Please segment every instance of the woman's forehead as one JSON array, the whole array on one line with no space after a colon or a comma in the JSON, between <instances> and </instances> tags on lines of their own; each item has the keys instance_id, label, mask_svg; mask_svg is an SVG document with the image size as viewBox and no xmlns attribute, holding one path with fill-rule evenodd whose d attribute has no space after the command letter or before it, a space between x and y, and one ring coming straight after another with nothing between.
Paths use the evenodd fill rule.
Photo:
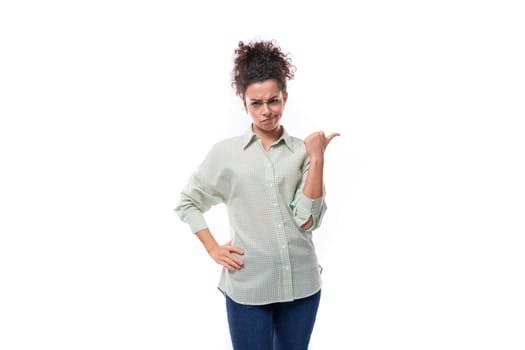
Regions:
<instances>
[{"instance_id":1,"label":"woman's forehead","mask_svg":"<svg viewBox=\"0 0 525 350\"><path fill-rule=\"evenodd\" d=\"M270 98L276 96L281 96L282 92L279 85L275 79L267 80L253 83L247 86L246 92L246 96L252 99L265 99Z\"/></svg>"}]
</instances>

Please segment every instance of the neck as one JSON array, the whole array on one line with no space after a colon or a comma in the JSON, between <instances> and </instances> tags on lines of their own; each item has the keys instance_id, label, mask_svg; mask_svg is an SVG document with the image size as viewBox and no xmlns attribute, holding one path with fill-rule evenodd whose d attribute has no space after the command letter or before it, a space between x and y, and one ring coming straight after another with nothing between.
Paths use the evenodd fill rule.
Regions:
<instances>
[{"instance_id":1,"label":"neck","mask_svg":"<svg viewBox=\"0 0 525 350\"><path fill-rule=\"evenodd\" d=\"M252 131L257 135L263 140L270 142L273 142L277 140L281 137L282 133L282 126L280 125L277 127L271 130L265 130L258 128L254 125L252 123Z\"/></svg>"},{"instance_id":2,"label":"neck","mask_svg":"<svg viewBox=\"0 0 525 350\"><path fill-rule=\"evenodd\" d=\"M254 125L252 123L252 130L255 134L259 136L261 140L263 148L268 151L270 145L274 143L275 141L279 139L282 133L282 126L280 125L274 129L270 130L263 130L258 128Z\"/></svg>"}]
</instances>

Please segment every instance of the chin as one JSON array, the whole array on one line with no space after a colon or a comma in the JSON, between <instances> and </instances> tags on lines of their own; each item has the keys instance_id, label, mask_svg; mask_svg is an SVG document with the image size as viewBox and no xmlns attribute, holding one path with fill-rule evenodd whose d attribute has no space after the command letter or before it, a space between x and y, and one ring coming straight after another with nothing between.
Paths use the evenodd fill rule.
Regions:
<instances>
[{"instance_id":1,"label":"chin","mask_svg":"<svg viewBox=\"0 0 525 350\"><path fill-rule=\"evenodd\" d=\"M264 125L259 128L262 129L266 131L271 131L276 129L280 127L280 124L275 124L271 125L268 125L264 126Z\"/></svg>"},{"instance_id":2,"label":"chin","mask_svg":"<svg viewBox=\"0 0 525 350\"><path fill-rule=\"evenodd\" d=\"M259 127L266 130L272 130L276 128L280 127L280 121L278 120L267 123L263 123L259 124Z\"/></svg>"}]
</instances>

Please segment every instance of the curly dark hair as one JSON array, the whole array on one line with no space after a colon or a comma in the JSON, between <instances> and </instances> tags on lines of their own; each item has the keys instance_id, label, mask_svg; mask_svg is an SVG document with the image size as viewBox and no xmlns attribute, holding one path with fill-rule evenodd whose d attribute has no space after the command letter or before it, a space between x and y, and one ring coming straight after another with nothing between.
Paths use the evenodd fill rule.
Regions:
<instances>
[{"instance_id":1,"label":"curly dark hair","mask_svg":"<svg viewBox=\"0 0 525 350\"><path fill-rule=\"evenodd\" d=\"M287 54L283 53L280 47L273 41L257 41L246 44L240 40L238 46L235 50L234 67L232 73L232 86L235 90L237 95L243 100L248 85L270 79L275 79L278 83L282 92L286 92L286 81L293 79L296 68L291 61Z\"/></svg>"}]
</instances>

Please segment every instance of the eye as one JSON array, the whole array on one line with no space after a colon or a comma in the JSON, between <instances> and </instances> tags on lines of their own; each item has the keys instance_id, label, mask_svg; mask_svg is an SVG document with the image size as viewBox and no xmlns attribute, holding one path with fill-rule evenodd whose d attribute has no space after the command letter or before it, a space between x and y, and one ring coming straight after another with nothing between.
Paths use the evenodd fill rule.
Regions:
<instances>
[{"instance_id":1,"label":"eye","mask_svg":"<svg viewBox=\"0 0 525 350\"><path fill-rule=\"evenodd\" d=\"M250 104L254 107L257 107L261 105L261 102L259 101L254 101Z\"/></svg>"},{"instance_id":2,"label":"eye","mask_svg":"<svg viewBox=\"0 0 525 350\"><path fill-rule=\"evenodd\" d=\"M269 102L269 104L275 105L275 104L279 103L279 100L277 99L271 99Z\"/></svg>"}]
</instances>

